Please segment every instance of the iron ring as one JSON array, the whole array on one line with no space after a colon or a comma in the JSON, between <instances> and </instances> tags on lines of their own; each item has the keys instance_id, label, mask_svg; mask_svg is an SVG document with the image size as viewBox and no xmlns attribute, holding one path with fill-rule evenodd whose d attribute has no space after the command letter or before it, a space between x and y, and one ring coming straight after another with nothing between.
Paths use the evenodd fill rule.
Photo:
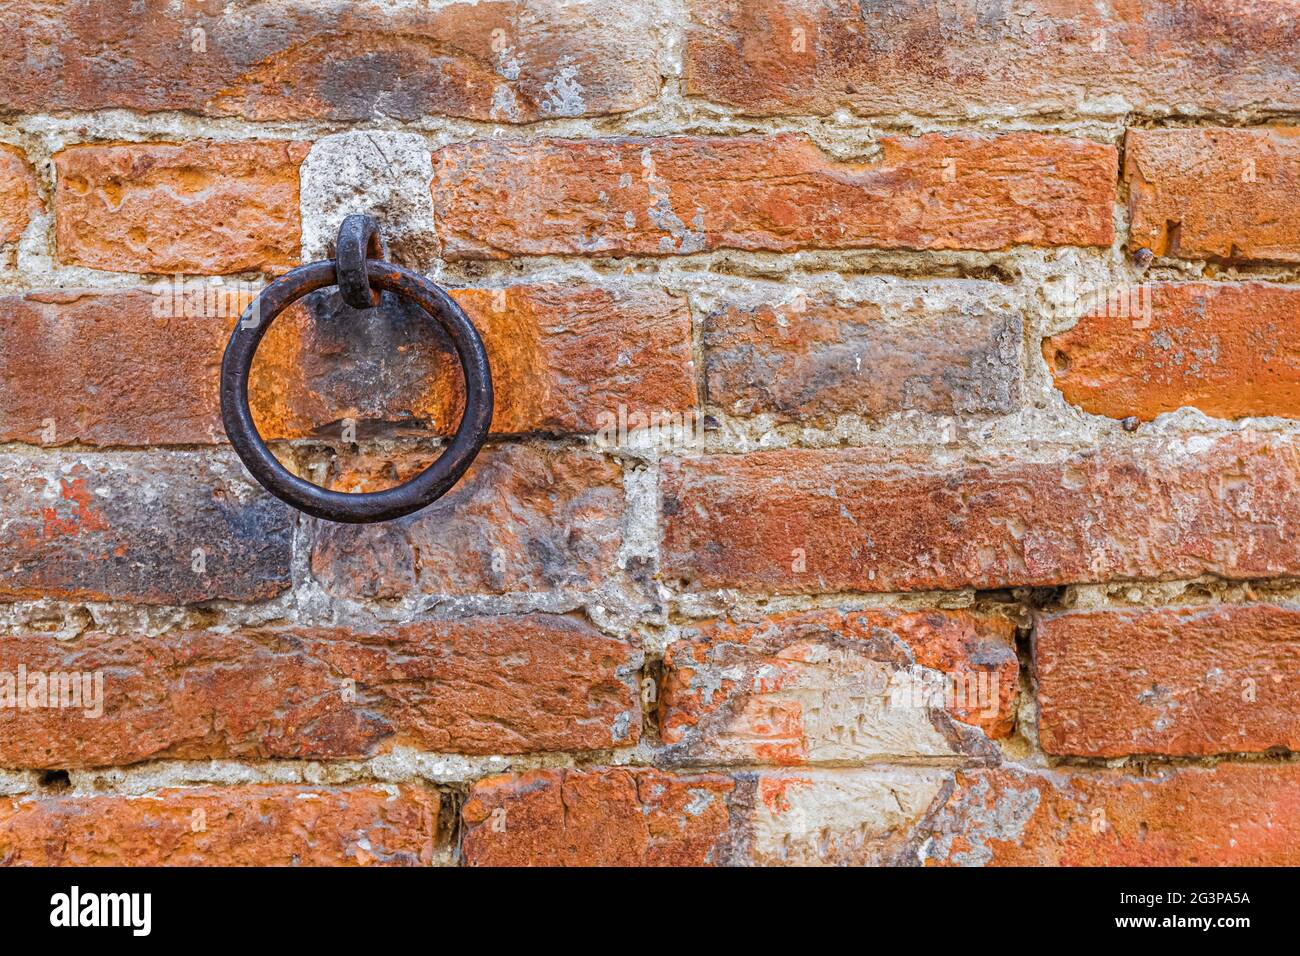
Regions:
<instances>
[{"instance_id":1,"label":"iron ring","mask_svg":"<svg viewBox=\"0 0 1300 956\"><path fill-rule=\"evenodd\" d=\"M275 318L294 302L313 291L338 284L339 267L328 259L295 268L270 284L244 312L227 345L220 373L220 400L224 426L234 449L255 479L277 498L312 516L342 523L367 523L391 520L416 512L440 498L457 483L477 456L489 433L493 410L493 391L490 367L483 343L470 319L446 292L424 277L391 263L367 260L364 272L370 285L414 301L447 332L458 356L465 379L466 401L464 413L452 441L432 465L405 484L378 492L346 493L321 488L289 472L272 454L255 428L248 400L249 373L256 349Z\"/></svg>"}]
</instances>

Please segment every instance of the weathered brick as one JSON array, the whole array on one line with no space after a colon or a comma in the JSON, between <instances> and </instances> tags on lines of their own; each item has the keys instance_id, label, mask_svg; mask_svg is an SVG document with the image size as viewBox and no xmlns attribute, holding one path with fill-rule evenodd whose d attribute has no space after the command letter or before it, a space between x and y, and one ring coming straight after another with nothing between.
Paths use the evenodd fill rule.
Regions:
<instances>
[{"instance_id":1,"label":"weathered brick","mask_svg":"<svg viewBox=\"0 0 1300 956\"><path fill-rule=\"evenodd\" d=\"M1131 221L1130 246L1146 248L1160 256L1248 261L1300 262L1300 128L1129 130L1126 141L1126 167Z\"/></svg>"},{"instance_id":2,"label":"weathered brick","mask_svg":"<svg viewBox=\"0 0 1300 956\"><path fill-rule=\"evenodd\" d=\"M476 866L624 866L703 865L716 862L728 829L727 796L735 784L730 778L714 775L679 777L643 768L612 768L589 772L554 770L492 777L475 784L461 813L465 828L461 848L466 863Z\"/></svg>"},{"instance_id":3,"label":"weathered brick","mask_svg":"<svg viewBox=\"0 0 1300 956\"><path fill-rule=\"evenodd\" d=\"M565 617L527 614L397 626L372 633L338 629L265 629L171 633L158 637L89 633L64 641L42 633L0 638L0 729L0 762L9 767L70 768L121 765L148 759L251 759L367 757L399 744L436 752L480 754L600 749L635 744L640 731L639 656L627 642L605 636L588 623ZM80 681L80 697L61 689L53 673ZM33 706L16 707L13 691Z\"/></svg>"},{"instance_id":4,"label":"weathered brick","mask_svg":"<svg viewBox=\"0 0 1300 956\"><path fill-rule=\"evenodd\" d=\"M683 299L660 292L529 284L497 290L464 289L451 292L474 322L484 340L492 367L495 400L494 433L593 433L603 426L602 416L616 416L619 407L680 415L696 407L690 314ZM463 377L448 338L417 306L388 296L384 309L358 312L345 305L335 291L321 291L278 319L260 347L250 387L258 429L266 436L297 437L349 418L363 428L374 421L395 426L428 425L443 433L453 432L464 404Z\"/></svg>"},{"instance_id":5,"label":"weathered brick","mask_svg":"<svg viewBox=\"0 0 1300 956\"><path fill-rule=\"evenodd\" d=\"M470 865L753 865L884 864L905 858L916 864L912 829L940 798L952 772L924 768L679 775L643 768L598 768L591 771L554 770L491 778L475 784L462 813L464 860Z\"/></svg>"},{"instance_id":6,"label":"weathered brick","mask_svg":"<svg viewBox=\"0 0 1300 956\"><path fill-rule=\"evenodd\" d=\"M1166 770L1147 776L1101 771L1024 773L1012 770L959 772L953 793L918 832L918 853L927 863L948 865L1073 866L1128 866L1295 865L1300 862L1300 771L1296 765L1222 764L1212 769L1191 768Z\"/></svg>"},{"instance_id":7,"label":"weathered brick","mask_svg":"<svg viewBox=\"0 0 1300 956\"><path fill-rule=\"evenodd\" d=\"M1300 858L1300 769L1286 764L1222 764L1214 768L1167 769L1149 776L1103 770L1022 771L1014 768L958 771L920 767L770 771L753 774L680 776L642 768L597 768L590 771L555 770L492 778L476 783L462 812L464 859L471 865L643 865L647 864L782 865L991 865L1050 866L1097 865L1295 865Z\"/></svg>"},{"instance_id":8,"label":"weathered brick","mask_svg":"<svg viewBox=\"0 0 1300 956\"><path fill-rule=\"evenodd\" d=\"M29 112L118 108L183 111L256 120L407 121L438 114L509 123L620 112L643 106L656 96L660 81L651 25L637 8L607 0L499 2L397 5L369 2L324 5L307 0L230 6L209 2L179 5L169 0L51 0L33 10L29 0L0 0L0 108Z\"/></svg>"},{"instance_id":9,"label":"weathered brick","mask_svg":"<svg viewBox=\"0 0 1300 956\"><path fill-rule=\"evenodd\" d=\"M272 597L289 587L293 518L290 509L251 484L234 456L178 452L97 454L49 453L36 458L11 452L0 457L0 582L0 599L122 600L181 606L212 600L256 601Z\"/></svg>"},{"instance_id":10,"label":"weathered brick","mask_svg":"<svg viewBox=\"0 0 1300 956\"><path fill-rule=\"evenodd\" d=\"M223 345L252 292L244 286L192 281L178 291L170 279L155 287L124 290L50 290L0 298L0 439L46 444L151 445L225 442L217 391ZM656 292L523 286L501 290L455 290L486 341L494 372L496 432L593 433L621 408L684 416L695 408L690 316L683 300ZM279 318L259 349L251 377L250 398L260 432L268 439L337 433L341 420L352 419L362 435L380 428L453 431L463 408L463 380L449 342L417 308L390 298L383 310L358 313L332 291L312 296L309 308L294 308Z\"/></svg>"},{"instance_id":11,"label":"weathered brick","mask_svg":"<svg viewBox=\"0 0 1300 956\"><path fill-rule=\"evenodd\" d=\"M1055 754L1104 757L1137 754L1196 756L1233 752L1258 752L1273 748L1300 749L1300 709L1297 705L1297 679L1300 675L1300 609L1288 606L1257 604L1202 607L1080 611L1043 616L1036 627L1035 654L1039 688L1040 740L1044 750Z\"/></svg>"},{"instance_id":12,"label":"weathered brick","mask_svg":"<svg viewBox=\"0 0 1300 956\"><path fill-rule=\"evenodd\" d=\"M1300 289L1264 284L1158 283L1123 291L1097 307L1065 333L1043 340L1043 354L1065 399L1092 413L1123 419L1130 416L1149 421L1166 412L1190 405L1211 416L1232 419L1251 416L1300 417L1300 357L1290 345L1300 324Z\"/></svg>"},{"instance_id":13,"label":"weathered brick","mask_svg":"<svg viewBox=\"0 0 1300 956\"><path fill-rule=\"evenodd\" d=\"M149 143L74 146L56 153L55 227L60 260L67 264L121 272L207 274L225 274L249 271L279 271L298 263L301 226L299 203L299 167L309 148L307 143L263 141L233 141L229 142Z\"/></svg>"},{"instance_id":14,"label":"weathered brick","mask_svg":"<svg viewBox=\"0 0 1300 956\"><path fill-rule=\"evenodd\" d=\"M38 866L252 866L429 865L433 860L440 800L436 792L416 787L374 787L323 788L288 785L167 789L143 796L81 795L17 797L0 801L0 864Z\"/></svg>"},{"instance_id":15,"label":"weathered brick","mask_svg":"<svg viewBox=\"0 0 1300 956\"><path fill-rule=\"evenodd\" d=\"M596 587L613 571L622 539L624 500L621 471L612 461L590 452L520 445L486 447L457 487L433 505L406 518L370 526L317 523L310 564L315 577L333 594L360 599L398 598L410 594L472 594ZM427 466L429 459L375 456L349 462L330 478L330 486L349 493L394 485Z\"/></svg>"},{"instance_id":16,"label":"weathered brick","mask_svg":"<svg viewBox=\"0 0 1300 956\"><path fill-rule=\"evenodd\" d=\"M686 92L758 113L828 113L843 107L868 115L903 113L967 117L974 113L1111 114L1300 109L1300 7L1292 0L1237 0L1229 5L1215 0L1138 0L1122 3L1086 4L1048 0L949 0L942 5L920 0L863 3L852 0L693 0L685 60Z\"/></svg>"},{"instance_id":17,"label":"weathered brick","mask_svg":"<svg viewBox=\"0 0 1300 956\"><path fill-rule=\"evenodd\" d=\"M0 144L0 244L11 242L19 238L33 215L39 212L42 208L39 188L23 153L16 148L5 144Z\"/></svg>"},{"instance_id":18,"label":"weathered brick","mask_svg":"<svg viewBox=\"0 0 1300 956\"><path fill-rule=\"evenodd\" d=\"M986 736L1007 737L1014 726L1018 673L1013 624L1003 619L960 611L904 611L804 612L774 616L755 623L712 622L687 628L665 653L663 687L659 702L661 736L667 746L661 758L671 763L792 765L872 761L887 757L921 757L957 754L992 755Z\"/></svg>"},{"instance_id":19,"label":"weathered brick","mask_svg":"<svg viewBox=\"0 0 1300 956\"><path fill-rule=\"evenodd\" d=\"M704 331L707 401L734 415L766 414L781 422L809 422L851 412L873 418L910 409L936 413L999 414L1014 411L1020 397L1023 320L992 282L937 282L905 286L896 302L841 302L831 296L798 297L788 305L727 303L706 314Z\"/></svg>"},{"instance_id":20,"label":"weathered brick","mask_svg":"<svg viewBox=\"0 0 1300 956\"><path fill-rule=\"evenodd\" d=\"M669 460L661 474L664 575L693 587L810 592L985 588L1217 574L1227 578L1283 576L1300 572L1300 558L1287 531L1300 515L1300 448L1289 438L1261 434L1148 441L1100 448L1045 461L993 457L956 466L882 460L875 450L801 450Z\"/></svg>"},{"instance_id":21,"label":"weathered brick","mask_svg":"<svg viewBox=\"0 0 1300 956\"><path fill-rule=\"evenodd\" d=\"M0 440L47 444L79 443L101 445L198 444L224 440L217 387L222 351L240 311L224 317L174 314L159 295L148 289L105 291L80 289L43 291L0 298ZM245 295L234 297L230 307L249 301Z\"/></svg>"},{"instance_id":22,"label":"weathered brick","mask_svg":"<svg viewBox=\"0 0 1300 956\"><path fill-rule=\"evenodd\" d=\"M501 259L513 254L674 255L724 248L765 251L855 247L996 250L1020 244L1106 246L1112 242L1117 154L1113 146L1029 133L989 137L965 134L881 137L877 162L840 162L827 155L802 134L772 136L517 140L495 139L449 146L434 154L433 213L447 259Z\"/></svg>"}]
</instances>

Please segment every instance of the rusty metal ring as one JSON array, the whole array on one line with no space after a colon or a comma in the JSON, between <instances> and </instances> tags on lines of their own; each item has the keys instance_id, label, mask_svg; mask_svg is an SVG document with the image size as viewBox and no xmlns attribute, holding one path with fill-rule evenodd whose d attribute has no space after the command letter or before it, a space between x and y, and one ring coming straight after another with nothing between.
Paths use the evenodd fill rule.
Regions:
<instances>
[{"instance_id":1,"label":"rusty metal ring","mask_svg":"<svg viewBox=\"0 0 1300 956\"><path fill-rule=\"evenodd\" d=\"M372 259L387 259L387 251L377 221L368 215L354 214L346 216L340 227L336 242L335 259L338 266L338 288L343 301L354 309L366 309L376 307L380 304L380 293L371 289L366 270L366 261Z\"/></svg>"},{"instance_id":2,"label":"rusty metal ring","mask_svg":"<svg viewBox=\"0 0 1300 956\"><path fill-rule=\"evenodd\" d=\"M277 498L306 513L327 520L346 523L369 523L395 519L422 509L449 491L467 471L487 437L493 413L493 392L490 367L482 341L468 316L441 288L417 274L390 263L371 260L364 265L368 283L414 301L449 334L465 378L466 406L453 440L433 464L410 482L384 491L354 494L324 489L290 473L271 453L254 426L248 399L249 372L256 349L271 324L290 304L315 290L338 284L338 267L335 261L321 261L295 268L267 286L242 315L224 352L220 377L220 401L225 428L232 445L254 478Z\"/></svg>"}]
</instances>

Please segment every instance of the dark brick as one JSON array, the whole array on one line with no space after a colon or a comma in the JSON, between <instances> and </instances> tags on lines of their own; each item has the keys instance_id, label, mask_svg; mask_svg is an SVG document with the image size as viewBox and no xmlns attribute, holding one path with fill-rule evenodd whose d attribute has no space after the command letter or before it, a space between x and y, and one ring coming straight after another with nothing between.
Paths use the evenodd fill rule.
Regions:
<instances>
[{"instance_id":1,"label":"dark brick","mask_svg":"<svg viewBox=\"0 0 1300 956\"><path fill-rule=\"evenodd\" d=\"M35 457L16 454L0 455L0 523L6 530L0 541L0 599L118 600L180 606L212 600L253 601L271 598L289 587L293 511L244 478L242 466L232 455L156 452L95 455L53 453Z\"/></svg>"}]
</instances>

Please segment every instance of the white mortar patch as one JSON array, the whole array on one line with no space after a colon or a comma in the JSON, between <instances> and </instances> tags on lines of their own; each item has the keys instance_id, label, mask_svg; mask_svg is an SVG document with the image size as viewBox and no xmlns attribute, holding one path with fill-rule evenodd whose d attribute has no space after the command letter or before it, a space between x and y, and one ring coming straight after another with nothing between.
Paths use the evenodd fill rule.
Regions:
<instances>
[{"instance_id":1,"label":"white mortar patch","mask_svg":"<svg viewBox=\"0 0 1300 956\"><path fill-rule=\"evenodd\" d=\"M331 257L339 225L347 214L367 213L378 219L393 261L419 271L427 271L438 257L439 247L433 220L431 186L433 173L430 143L420 135L399 132L357 131L326 137L315 144L301 167L302 256L307 262Z\"/></svg>"},{"instance_id":2,"label":"white mortar patch","mask_svg":"<svg viewBox=\"0 0 1300 956\"><path fill-rule=\"evenodd\" d=\"M878 863L884 841L911 828L937 797L949 773L942 770L879 770L814 772L764 775L758 781L753 824L753 859L764 864L811 865L845 863Z\"/></svg>"}]
</instances>

